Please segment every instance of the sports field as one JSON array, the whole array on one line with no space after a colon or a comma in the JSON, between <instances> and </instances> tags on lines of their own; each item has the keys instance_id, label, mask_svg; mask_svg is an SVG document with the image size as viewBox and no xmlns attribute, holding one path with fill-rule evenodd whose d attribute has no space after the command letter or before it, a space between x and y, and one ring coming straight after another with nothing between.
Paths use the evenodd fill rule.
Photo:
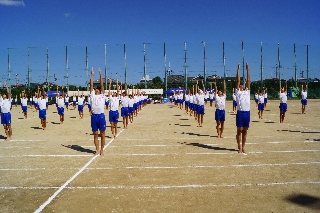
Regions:
<instances>
[{"instance_id":1,"label":"sports field","mask_svg":"<svg viewBox=\"0 0 320 213\"><path fill-rule=\"evenodd\" d=\"M42 131L38 113L28 108L28 119L24 119L19 106L12 109L13 132L12 141L4 141L5 135L3 128L0 133L0 212L147 212L320 212L320 100L308 100L306 114L301 114L300 101L288 100L288 110L283 124L279 124L279 101L269 101L262 119L258 119L256 104L251 101L251 122L247 138L246 155L237 153L235 115L232 111L232 102L227 102L224 138L217 138L214 117L215 108L205 104L204 127L198 127L195 119L171 104L148 104L124 131L119 121L117 139L112 139L108 124L104 157L92 155L95 149L90 124L90 117L86 106L83 120L79 119L78 112L74 110L65 111L65 124L59 125L59 117L54 106L50 106L47 115L47 129Z\"/></svg>"}]
</instances>

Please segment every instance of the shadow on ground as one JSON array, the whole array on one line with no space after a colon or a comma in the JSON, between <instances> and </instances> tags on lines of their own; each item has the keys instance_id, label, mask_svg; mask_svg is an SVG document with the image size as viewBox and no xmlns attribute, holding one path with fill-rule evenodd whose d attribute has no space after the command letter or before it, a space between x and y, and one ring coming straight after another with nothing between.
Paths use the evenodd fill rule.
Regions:
<instances>
[{"instance_id":1,"label":"shadow on ground","mask_svg":"<svg viewBox=\"0 0 320 213\"><path fill-rule=\"evenodd\" d=\"M62 146L68 148L81 152L90 153L94 154L95 152L95 151L88 149L82 147L78 145L65 145L61 144Z\"/></svg>"},{"instance_id":2,"label":"shadow on ground","mask_svg":"<svg viewBox=\"0 0 320 213\"><path fill-rule=\"evenodd\" d=\"M285 200L289 201L289 202L297 204L301 206L307 207L316 210L320 210L320 198L318 197L312 196L305 194L294 194L296 195L291 195L285 198Z\"/></svg>"},{"instance_id":3,"label":"shadow on ground","mask_svg":"<svg viewBox=\"0 0 320 213\"><path fill-rule=\"evenodd\" d=\"M234 149L222 148L224 147L211 146L199 143L187 143L185 142L184 144L198 147L207 149L220 150L233 151L237 152L239 150Z\"/></svg>"}]
</instances>

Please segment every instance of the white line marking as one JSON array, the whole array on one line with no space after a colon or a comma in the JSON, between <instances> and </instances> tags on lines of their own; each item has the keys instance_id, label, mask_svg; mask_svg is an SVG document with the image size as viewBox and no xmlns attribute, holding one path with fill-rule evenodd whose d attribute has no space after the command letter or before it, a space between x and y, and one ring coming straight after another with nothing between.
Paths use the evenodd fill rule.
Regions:
<instances>
[{"instance_id":1,"label":"white line marking","mask_svg":"<svg viewBox=\"0 0 320 213\"><path fill-rule=\"evenodd\" d=\"M59 188L52 196L48 198L48 200L41 205L35 212L35 213L39 213L49 204L50 204L53 199L71 182L81 173L99 156L97 155L95 156L93 156L89 162L83 167L74 175L66 182L60 187ZM111 139L108 143L108 144L105 145L103 149L104 151L114 140L115 139ZM117 136L121 134L123 130L123 128L118 134Z\"/></svg>"},{"instance_id":2,"label":"white line marking","mask_svg":"<svg viewBox=\"0 0 320 213\"><path fill-rule=\"evenodd\" d=\"M110 186L100 186L96 187L96 186L92 187L88 186L84 187L83 186L75 187L65 187L63 188L73 190L76 189L171 189L192 188L202 188L223 187L244 187L253 186L251 187L260 186L258 187L265 186L290 185L291 184L320 184L320 181L309 181L305 182L301 181L296 181L292 182L282 182L260 183L249 183L221 184L199 184L177 185L153 185L131 186L120 185ZM19 189L32 190L41 190L56 189L60 187L0 187L1 190L15 190ZM40 212L39 209L34 212Z\"/></svg>"}]
</instances>

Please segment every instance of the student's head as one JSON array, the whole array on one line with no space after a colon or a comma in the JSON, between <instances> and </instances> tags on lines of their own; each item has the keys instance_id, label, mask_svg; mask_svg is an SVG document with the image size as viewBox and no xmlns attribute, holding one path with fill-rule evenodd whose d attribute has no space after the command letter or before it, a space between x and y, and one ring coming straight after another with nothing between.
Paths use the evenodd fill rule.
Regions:
<instances>
[{"instance_id":1,"label":"student's head","mask_svg":"<svg viewBox=\"0 0 320 213\"><path fill-rule=\"evenodd\" d=\"M239 90L242 91L244 90L244 85L240 84L239 86Z\"/></svg>"},{"instance_id":2,"label":"student's head","mask_svg":"<svg viewBox=\"0 0 320 213\"><path fill-rule=\"evenodd\" d=\"M284 92L284 88L281 88L280 92L281 90L282 94Z\"/></svg>"},{"instance_id":3,"label":"student's head","mask_svg":"<svg viewBox=\"0 0 320 213\"><path fill-rule=\"evenodd\" d=\"M96 95L101 94L101 87L99 86L98 85L95 89L95 93Z\"/></svg>"},{"instance_id":4,"label":"student's head","mask_svg":"<svg viewBox=\"0 0 320 213\"><path fill-rule=\"evenodd\" d=\"M117 93L115 92L113 92L112 97L117 97Z\"/></svg>"},{"instance_id":5,"label":"student's head","mask_svg":"<svg viewBox=\"0 0 320 213\"><path fill-rule=\"evenodd\" d=\"M218 91L218 96L222 96L223 92L222 94L222 91Z\"/></svg>"}]
</instances>

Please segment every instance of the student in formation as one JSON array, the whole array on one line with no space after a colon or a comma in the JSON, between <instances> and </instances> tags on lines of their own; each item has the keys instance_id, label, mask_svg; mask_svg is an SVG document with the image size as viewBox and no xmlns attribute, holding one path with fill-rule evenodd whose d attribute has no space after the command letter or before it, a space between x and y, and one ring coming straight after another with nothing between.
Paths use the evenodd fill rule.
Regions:
<instances>
[{"instance_id":1,"label":"student in formation","mask_svg":"<svg viewBox=\"0 0 320 213\"><path fill-rule=\"evenodd\" d=\"M215 94L212 90L209 94L210 106L211 108L212 106L212 104L214 100Z\"/></svg>"},{"instance_id":2,"label":"student in formation","mask_svg":"<svg viewBox=\"0 0 320 213\"><path fill-rule=\"evenodd\" d=\"M17 107L18 99L16 94L14 101L15 107Z\"/></svg>"},{"instance_id":3,"label":"student in formation","mask_svg":"<svg viewBox=\"0 0 320 213\"><path fill-rule=\"evenodd\" d=\"M69 101L68 90L67 93L65 95L64 100L67 111L68 111Z\"/></svg>"},{"instance_id":4,"label":"student in formation","mask_svg":"<svg viewBox=\"0 0 320 213\"><path fill-rule=\"evenodd\" d=\"M307 114L305 113L307 102L307 93L308 87L306 84L304 88L304 85L305 83L301 85L301 96L302 100L301 98L302 110L302 114Z\"/></svg>"},{"instance_id":5,"label":"student in formation","mask_svg":"<svg viewBox=\"0 0 320 213\"><path fill-rule=\"evenodd\" d=\"M26 95L25 90L23 90L21 96L20 94L21 105L22 111L24 115L25 119L27 119L27 113L28 105L27 103L28 99Z\"/></svg>"},{"instance_id":6,"label":"student in formation","mask_svg":"<svg viewBox=\"0 0 320 213\"><path fill-rule=\"evenodd\" d=\"M132 90L132 94L129 95L129 104L128 102L129 108L129 118L131 124L133 122L134 108L134 101L133 92L133 88Z\"/></svg>"},{"instance_id":7,"label":"student in formation","mask_svg":"<svg viewBox=\"0 0 320 213\"><path fill-rule=\"evenodd\" d=\"M39 107L39 102L38 104L40 97L40 93L39 95L36 91L35 94L33 97L33 101L35 112L37 112Z\"/></svg>"},{"instance_id":8,"label":"student in formation","mask_svg":"<svg viewBox=\"0 0 320 213\"><path fill-rule=\"evenodd\" d=\"M280 123L283 123L284 122L285 114L287 110L287 81L285 81L285 87L283 88L281 88L281 79L280 81L280 85L279 83L280 88L279 92L280 104L279 106L280 110Z\"/></svg>"},{"instance_id":9,"label":"student in formation","mask_svg":"<svg viewBox=\"0 0 320 213\"><path fill-rule=\"evenodd\" d=\"M29 99L29 104L31 109L33 105L33 101L32 94Z\"/></svg>"},{"instance_id":10,"label":"student in formation","mask_svg":"<svg viewBox=\"0 0 320 213\"><path fill-rule=\"evenodd\" d=\"M181 111L183 107L183 91L182 93L181 88L179 88L179 91L177 95L177 100L178 106L180 109Z\"/></svg>"},{"instance_id":11,"label":"student in formation","mask_svg":"<svg viewBox=\"0 0 320 213\"><path fill-rule=\"evenodd\" d=\"M267 88L264 88L264 108L266 108L268 100Z\"/></svg>"},{"instance_id":12,"label":"student in formation","mask_svg":"<svg viewBox=\"0 0 320 213\"><path fill-rule=\"evenodd\" d=\"M38 85L38 98L37 96L38 103L39 113L39 117L41 121L42 129L45 130L46 128L46 98L47 96L44 90L44 87L42 87L42 96L40 92L40 88Z\"/></svg>"},{"instance_id":13,"label":"student in formation","mask_svg":"<svg viewBox=\"0 0 320 213\"><path fill-rule=\"evenodd\" d=\"M74 108L75 111L76 108L76 104L77 100L76 93L74 93L72 97L72 104Z\"/></svg>"},{"instance_id":14,"label":"student in formation","mask_svg":"<svg viewBox=\"0 0 320 213\"><path fill-rule=\"evenodd\" d=\"M236 76L237 80L236 85L236 90L237 110L236 119L237 133L236 138L238 146L238 153L242 153L246 155L245 146L247 136L247 132L249 128L250 120L250 70L248 64L246 62L247 78L246 85L241 85L240 82L240 64L238 64L238 66Z\"/></svg>"},{"instance_id":15,"label":"student in formation","mask_svg":"<svg viewBox=\"0 0 320 213\"><path fill-rule=\"evenodd\" d=\"M193 100L193 114L196 121L198 117L197 112L198 105L197 100L197 93L196 93L198 88L196 87L195 89L193 86L193 95L194 93Z\"/></svg>"},{"instance_id":16,"label":"student in formation","mask_svg":"<svg viewBox=\"0 0 320 213\"><path fill-rule=\"evenodd\" d=\"M197 102L197 113L198 127L202 127L203 123L203 117L205 113L204 105L205 93L204 95L205 91L205 88L202 80L202 85L204 90L202 91L198 86L198 81L197 84L198 92L196 96Z\"/></svg>"},{"instance_id":17,"label":"student in formation","mask_svg":"<svg viewBox=\"0 0 320 213\"><path fill-rule=\"evenodd\" d=\"M58 89L58 84L57 86L57 107L58 113L60 120L60 124L63 124L64 120L64 104L65 106L64 100L65 102L64 97L64 86L62 86L62 95L59 94Z\"/></svg>"},{"instance_id":18,"label":"student in formation","mask_svg":"<svg viewBox=\"0 0 320 213\"><path fill-rule=\"evenodd\" d=\"M236 89L234 88L233 87L233 92L232 96L233 100L233 112L234 114L237 110L237 106L236 95L235 93Z\"/></svg>"},{"instance_id":19,"label":"student in formation","mask_svg":"<svg viewBox=\"0 0 320 213\"><path fill-rule=\"evenodd\" d=\"M83 90L80 96L79 88L78 90L78 110L80 119L83 119L83 113L84 103L84 99Z\"/></svg>"},{"instance_id":20,"label":"student in formation","mask_svg":"<svg viewBox=\"0 0 320 213\"><path fill-rule=\"evenodd\" d=\"M127 97L127 92L126 90L122 93L121 102L121 106L122 104L121 111L121 115L123 119L123 123L124 129L127 129L129 118L129 100L130 100L128 96Z\"/></svg>"},{"instance_id":21,"label":"student in formation","mask_svg":"<svg viewBox=\"0 0 320 213\"><path fill-rule=\"evenodd\" d=\"M111 131L114 139L116 138L117 134L117 127L119 116L118 108L119 106L119 101L118 94L119 90L118 85L118 79L116 82L117 92L113 92L112 96L111 93L111 87L112 81L110 78L109 87L109 120L111 127Z\"/></svg>"},{"instance_id":22,"label":"student in formation","mask_svg":"<svg viewBox=\"0 0 320 213\"><path fill-rule=\"evenodd\" d=\"M193 102L194 98L193 92L190 88L189 92L190 90L189 99L189 108L190 116L192 116L193 110L193 104L194 106Z\"/></svg>"},{"instance_id":23,"label":"student in formation","mask_svg":"<svg viewBox=\"0 0 320 213\"><path fill-rule=\"evenodd\" d=\"M216 128L218 136L216 137L221 138L223 138L222 134L223 134L224 129L225 115L225 111L226 93L226 87L225 78L223 81L223 93L220 89L220 92L217 88L216 81L216 77L214 83L216 93L215 100L216 111L215 112Z\"/></svg>"},{"instance_id":24,"label":"student in formation","mask_svg":"<svg viewBox=\"0 0 320 213\"><path fill-rule=\"evenodd\" d=\"M91 126L94 137L94 142L96 149L95 155L105 156L104 155L104 151L103 151L105 144L105 139L106 121L104 111L105 97L104 93L105 93L102 76L101 70L99 68L100 82L100 87L94 88L93 89L94 73L94 69L92 68L90 80L90 93L91 113L92 111L91 120ZM99 147L100 143L99 145L98 134L100 130L101 144Z\"/></svg>"},{"instance_id":25,"label":"student in formation","mask_svg":"<svg viewBox=\"0 0 320 213\"><path fill-rule=\"evenodd\" d=\"M255 101L256 105L256 107L258 107L259 95L257 91L254 96Z\"/></svg>"},{"instance_id":26,"label":"student in formation","mask_svg":"<svg viewBox=\"0 0 320 213\"><path fill-rule=\"evenodd\" d=\"M265 105L264 104L264 91L262 92L260 92L260 86L258 89L258 113L259 119L263 119L263 113Z\"/></svg>"},{"instance_id":27,"label":"student in formation","mask_svg":"<svg viewBox=\"0 0 320 213\"><path fill-rule=\"evenodd\" d=\"M7 139L6 137L5 141L10 141L12 136L11 118L11 111L10 113L11 106L10 97L11 99L11 94L7 85L6 84L6 89L7 93L3 95L3 96L0 107L1 109L1 124L3 125Z\"/></svg>"},{"instance_id":28,"label":"student in formation","mask_svg":"<svg viewBox=\"0 0 320 213\"><path fill-rule=\"evenodd\" d=\"M189 104L190 102L189 103L190 99L189 91L191 90L187 91L186 89L185 94L185 98L184 96L185 100L184 98L185 102L184 100L185 104L185 113L188 114L189 114Z\"/></svg>"}]
</instances>

